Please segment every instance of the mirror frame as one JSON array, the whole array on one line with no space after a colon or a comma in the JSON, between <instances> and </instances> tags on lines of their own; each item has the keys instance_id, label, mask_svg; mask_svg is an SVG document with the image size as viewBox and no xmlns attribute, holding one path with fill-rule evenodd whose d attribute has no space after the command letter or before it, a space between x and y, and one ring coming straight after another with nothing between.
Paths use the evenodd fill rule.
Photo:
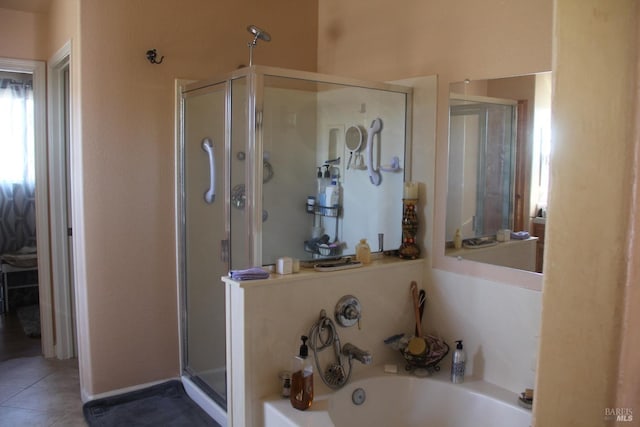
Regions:
<instances>
[{"instance_id":1,"label":"mirror frame","mask_svg":"<svg viewBox=\"0 0 640 427\"><path fill-rule=\"evenodd\" d=\"M473 277L511 285L536 291L542 291L543 274L539 273L505 267L445 256L445 243L446 210L448 186L449 102L450 84L464 80L468 77L452 76L442 76L438 80L436 139L436 162L435 169L436 173L434 206L441 208L434 209L433 240L432 245L433 268ZM546 72L551 70L539 70L519 72L515 70L512 74L508 72L501 76L478 76L474 78L480 80Z\"/></svg>"}]
</instances>

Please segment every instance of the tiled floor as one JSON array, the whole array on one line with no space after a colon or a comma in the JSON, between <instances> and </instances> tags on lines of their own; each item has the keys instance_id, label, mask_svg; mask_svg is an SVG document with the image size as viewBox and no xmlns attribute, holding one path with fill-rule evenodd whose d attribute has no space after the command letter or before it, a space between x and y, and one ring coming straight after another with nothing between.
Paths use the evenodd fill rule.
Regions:
<instances>
[{"instance_id":1,"label":"tiled floor","mask_svg":"<svg viewBox=\"0 0 640 427\"><path fill-rule=\"evenodd\" d=\"M23 427L57 426L64 427L86 426L82 412L77 361L76 359L62 361L45 359L40 355L40 341L23 335L22 330L15 327L16 320L9 314L1 314L0 319L0 427Z\"/></svg>"},{"instance_id":2,"label":"tiled floor","mask_svg":"<svg viewBox=\"0 0 640 427\"><path fill-rule=\"evenodd\" d=\"M74 427L87 425L82 413L77 362L75 359L63 361L53 360L47 360L40 356L12 359L0 363L0 426L14 427L27 426L32 427L47 426Z\"/></svg>"},{"instance_id":3,"label":"tiled floor","mask_svg":"<svg viewBox=\"0 0 640 427\"><path fill-rule=\"evenodd\" d=\"M10 359L21 357L37 356L42 354L41 347L41 341L37 338L29 338L24 332L15 311L0 314L0 362Z\"/></svg>"}]
</instances>

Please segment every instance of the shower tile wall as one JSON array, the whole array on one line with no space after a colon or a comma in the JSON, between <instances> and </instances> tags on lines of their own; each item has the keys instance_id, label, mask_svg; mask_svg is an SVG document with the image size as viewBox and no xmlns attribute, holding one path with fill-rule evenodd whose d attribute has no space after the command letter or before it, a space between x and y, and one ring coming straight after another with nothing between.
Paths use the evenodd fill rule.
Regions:
<instances>
[{"instance_id":1,"label":"shower tile wall","mask_svg":"<svg viewBox=\"0 0 640 427\"><path fill-rule=\"evenodd\" d=\"M399 247L401 240L401 227L389 227L389 224L400 224L402 215L402 190L405 167L405 94L377 91L356 87L346 87L324 91L319 94L318 108L319 138L317 157L321 160L328 158L333 152L344 160L340 164L340 181L343 188L343 224L350 224L339 233L347 246L344 253L355 253L355 245L362 237L367 237L373 251L379 250L376 238L381 231L386 230L384 237L384 245L386 249ZM367 170L359 170L356 165L366 154L367 130L377 117L383 122L383 129L380 134L374 138L374 157L379 157L379 165L390 164L394 156L399 157L401 169L397 172L382 172L382 183L378 186L371 185ZM363 143L348 171L346 165L350 154L344 143L344 133L347 128L358 125L363 129ZM338 129L337 147L331 147L330 131ZM365 205L376 208L364 215L358 207Z\"/></svg>"}]
</instances>

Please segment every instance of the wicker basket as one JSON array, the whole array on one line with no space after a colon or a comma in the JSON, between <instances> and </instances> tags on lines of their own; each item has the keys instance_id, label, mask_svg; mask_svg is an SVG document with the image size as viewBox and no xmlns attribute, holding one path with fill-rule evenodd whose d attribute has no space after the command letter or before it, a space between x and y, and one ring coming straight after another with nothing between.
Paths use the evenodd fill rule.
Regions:
<instances>
[{"instance_id":1,"label":"wicker basket","mask_svg":"<svg viewBox=\"0 0 640 427\"><path fill-rule=\"evenodd\" d=\"M399 349L407 363L406 370L410 371L417 368L424 368L435 371L439 371L440 367L438 365L449 352L449 347L443 339L430 335L424 336L427 344L427 350L422 354L417 356L411 354L407 351L406 346Z\"/></svg>"}]
</instances>

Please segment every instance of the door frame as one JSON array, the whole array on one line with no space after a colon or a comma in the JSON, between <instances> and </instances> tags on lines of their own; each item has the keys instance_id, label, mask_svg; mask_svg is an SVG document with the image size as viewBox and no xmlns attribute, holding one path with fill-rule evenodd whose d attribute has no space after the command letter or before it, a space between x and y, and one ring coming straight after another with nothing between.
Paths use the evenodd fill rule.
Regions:
<instances>
[{"instance_id":1,"label":"door frame","mask_svg":"<svg viewBox=\"0 0 640 427\"><path fill-rule=\"evenodd\" d=\"M56 343L55 354L58 359L67 359L76 356L75 335L75 327L74 286L72 281L71 266L72 258L70 250L68 229L70 230L67 201L70 196L67 185L69 169L68 154L67 139L71 145L71 109L68 110L68 118L65 109L65 98L70 96L70 77L69 86L65 87L64 80L65 69L71 74L71 42L69 41L48 61L48 90L49 156L49 189L51 196L50 204L51 250L55 328Z\"/></svg>"},{"instance_id":2,"label":"door frame","mask_svg":"<svg viewBox=\"0 0 640 427\"><path fill-rule=\"evenodd\" d=\"M55 357L55 345L53 327L53 305L51 281L49 209L47 152L46 107L46 64L42 61L13 59L9 58L0 58L0 70L25 73L31 74L33 79L34 111L35 178L36 182L35 194L36 200L36 215L38 274L39 301L41 324L41 343L43 356L47 358Z\"/></svg>"}]
</instances>

